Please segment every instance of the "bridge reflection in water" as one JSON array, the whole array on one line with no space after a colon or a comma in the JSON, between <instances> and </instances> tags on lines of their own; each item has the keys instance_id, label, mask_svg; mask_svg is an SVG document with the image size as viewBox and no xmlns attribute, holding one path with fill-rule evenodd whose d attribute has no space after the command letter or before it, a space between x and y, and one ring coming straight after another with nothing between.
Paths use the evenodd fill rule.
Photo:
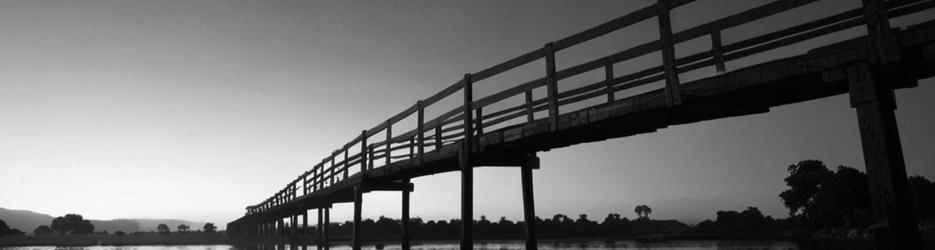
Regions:
<instances>
[{"instance_id":1,"label":"bridge reflection in water","mask_svg":"<svg viewBox=\"0 0 935 250\"><path fill-rule=\"evenodd\" d=\"M461 221L473 220L473 168L483 166L511 166L520 167L525 221L535 221L532 170L539 168L538 152L571 145L652 132L668 126L766 112L772 107L848 93L857 115L875 217L874 234L878 249L922 249L921 242L908 193L905 167L894 114L895 106L894 89L916 87L918 79L935 76L935 24L932 19L899 29L890 28L890 20L932 9L935 0L863 0L860 8L840 10L812 21L724 44L720 32L810 4L817 0L779 0L675 33L670 26L670 11L677 8L691 8L693 0L660 0L654 4L475 73L464 75L463 79L365 131L267 199L248 208L245 216L228 224L227 231L233 237L253 239L288 239L315 242L318 249L328 249L331 237L327 229L331 204L349 202L354 204L353 250L361 248L361 223L362 193L374 191L401 191L402 207L401 249L409 249L409 193L413 191L412 178L457 170L461 175ZM555 53L651 18L658 21L659 39L563 69L557 69ZM812 49L805 53L737 69L727 69L729 62L859 26L864 26L867 35ZM544 76L477 99L472 88L482 81L526 64L545 61ZM614 64L658 52L663 64L634 72L614 72ZM559 92L560 81L593 71L603 71L605 80ZM675 45L698 38L710 38L711 49L689 55L675 55ZM427 116L426 108L438 108L442 99L462 97L461 105L443 113ZM472 223L461 223L460 249L473 249ZM694 71L712 69L719 74L682 84L679 77ZM526 249L538 249L534 223L526 223ZM317 210L317 227L309 225L308 209ZM628 95L620 93L639 87L650 90ZM532 92L544 90L545 96L536 97ZM416 124L400 123L414 119Z\"/></svg>"}]
</instances>

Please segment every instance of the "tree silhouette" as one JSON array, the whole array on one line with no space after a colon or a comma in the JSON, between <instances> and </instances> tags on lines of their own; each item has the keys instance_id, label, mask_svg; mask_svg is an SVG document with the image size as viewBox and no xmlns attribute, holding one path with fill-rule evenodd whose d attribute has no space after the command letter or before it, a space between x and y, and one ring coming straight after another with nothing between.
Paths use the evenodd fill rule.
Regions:
<instances>
[{"instance_id":1,"label":"tree silhouette","mask_svg":"<svg viewBox=\"0 0 935 250\"><path fill-rule=\"evenodd\" d=\"M88 234L93 233L94 227L89 220L85 220L81 215L75 214L68 214L62 217L58 217L54 218L51 225L51 229L55 230L61 234Z\"/></svg>"},{"instance_id":2,"label":"tree silhouette","mask_svg":"<svg viewBox=\"0 0 935 250\"><path fill-rule=\"evenodd\" d=\"M159 224L157 227L158 232L161 234L168 234L170 233L170 229L169 229L168 225L164 224Z\"/></svg>"},{"instance_id":3,"label":"tree silhouette","mask_svg":"<svg viewBox=\"0 0 935 250\"><path fill-rule=\"evenodd\" d=\"M6 222L1 219L0 220L0 236L7 235L11 231L9 227L6 223Z\"/></svg>"},{"instance_id":4,"label":"tree silhouette","mask_svg":"<svg viewBox=\"0 0 935 250\"><path fill-rule=\"evenodd\" d=\"M645 205L639 205L635 207L634 210L637 214L639 219L648 219L649 214L652 213L652 209L649 206Z\"/></svg>"},{"instance_id":5,"label":"tree silhouette","mask_svg":"<svg viewBox=\"0 0 935 250\"><path fill-rule=\"evenodd\" d=\"M182 233L188 232L189 228L190 228L189 226L184 224L180 224L177 228L178 231Z\"/></svg>"},{"instance_id":6,"label":"tree silhouette","mask_svg":"<svg viewBox=\"0 0 935 250\"><path fill-rule=\"evenodd\" d=\"M207 233L215 233L217 228L213 223L206 223L203 227L203 231Z\"/></svg>"},{"instance_id":7,"label":"tree silhouette","mask_svg":"<svg viewBox=\"0 0 935 250\"><path fill-rule=\"evenodd\" d=\"M34 229L33 234L36 235L47 235L54 234L54 232L49 226L43 225L41 225Z\"/></svg>"}]
</instances>

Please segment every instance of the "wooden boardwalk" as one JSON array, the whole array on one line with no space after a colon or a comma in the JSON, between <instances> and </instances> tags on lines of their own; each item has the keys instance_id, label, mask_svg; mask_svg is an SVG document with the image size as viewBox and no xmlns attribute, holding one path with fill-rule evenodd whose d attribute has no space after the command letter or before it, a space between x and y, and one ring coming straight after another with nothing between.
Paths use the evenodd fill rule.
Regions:
<instances>
[{"instance_id":1,"label":"wooden boardwalk","mask_svg":"<svg viewBox=\"0 0 935 250\"><path fill-rule=\"evenodd\" d=\"M584 143L652 132L673 125L768 112L771 107L849 93L852 105L857 110L875 215L881 226L874 233L882 249L922 249L908 199L904 163L895 124L893 89L915 87L918 79L935 76L935 18L898 29L889 27L889 19L925 11L935 7L935 0L865 0L862 8L843 10L813 21L727 44L721 44L720 31L810 4L815 0L780 0L673 34L669 22L669 10L694 2L689 0L661 0L655 4L560 40L548 43L544 47L464 77L453 85L374 126L344 145L268 199L249 207L245 216L227 225L228 234L239 237L265 237L286 236L319 239L319 248L327 248L327 230L317 231L298 229L296 225L308 225L308 209L318 209L318 225L327 224L330 207L333 203L351 202L355 204L355 224L360 221L361 193L378 190L402 191L404 221L408 221L408 195L413 189L409 179L443 172L460 171L462 176L462 218L472 219L472 168L483 166L516 166L522 168L524 206L527 222L535 217L531 171L538 168L537 152ZM555 53L630 25L652 19L658 20L660 39L567 68L555 69ZM864 26L868 35L812 49L805 53L737 69L727 69L725 63L851 28ZM473 97L473 86L486 79L526 64L545 61L545 76L481 98ZM661 51L662 65L636 72L614 72L613 64ZM573 89L557 91L562 80L592 71L604 71L604 80ZM674 44L705 37L711 38L711 49L696 54L675 56ZM425 110L443 99L461 97L463 105L441 114L426 118ZM715 69L719 74L681 84L680 74L700 69ZM471 223L462 223L462 249L472 248ZM536 249L534 226L528 223L527 249ZM395 131L406 118L415 119L414 130ZM638 87L651 89L641 93L624 96L619 92ZM353 247L360 247L360 228L355 226ZM408 249L408 234L404 223L403 248ZM546 97L534 98L533 91L545 89ZM291 230L282 222L285 217L290 220Z\"/></svg>"}]
</instances>

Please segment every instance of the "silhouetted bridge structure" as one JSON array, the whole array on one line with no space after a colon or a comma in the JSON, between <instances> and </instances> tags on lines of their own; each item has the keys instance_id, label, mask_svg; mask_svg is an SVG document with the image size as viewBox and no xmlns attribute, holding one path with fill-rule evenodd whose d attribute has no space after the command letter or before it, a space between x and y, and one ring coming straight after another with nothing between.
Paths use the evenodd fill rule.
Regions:
<instances>
[{"instance_id":1,"label":"silhouetted bridge structure","mask_svg":"<svg viewBox=\"0 0 935 250\"><path fill-rule=\"evenodd\" d=\"M721 42L721 31L804 6L816 0L779 0L674 33L670 24L670 10L689 4L692 0L661 0L657 3L475 73L466 75L454 84L365 131L267 199L248 208L245 216L227 225L228 233L236 237L289 237L317 240L320 248L329 248L327 226L332 203L354 203L353 249L360 249L362 193L373 191L402 191L402 247L409 250L409 192L413 191L412 178L457 170L461 175L461 221L473 221L472 202L473 168L481 166L520 166L525 222L535 222L531 170L539 168L536 152L577 144L652 132L667 126L767 112L772 107L848 93L857 115L875 217L874 234L880 249L921 249L921 241L908 192L905 167L894 114L895 106L894 89L914 87L919 79L935 76L935 23L929 15L924 22L901 28L890 28L890 19L932 9L935 0L862 0L862 7L838 12L802 24L775 30L731 43ZM556 68L555 53L626 27L653 19L658 21L659 39L563 69ZM866 27L866 35L813 48L806 53L730 70L725 65L729 62L856 27ZM472 88L484 80L544 58L544 76L477 99ZM659 52L662 64L633 72L614 72L614 64ZM593 71L604 71L605 79L583 86L559 91L562 80ZM675 45L699 38L710 38L711 49L688 55L675 55ZM439 106L442 98L461 98L455 108L429 116L427 110ZM472 223L462 223L461 249L472 249ZM679 77L696 70L716 70L715 75L682 83ZM528 249L536 249L535 223L526 223ZM318 210L317 231L308 226L308 209ZM620 92L640 88L644 91L624 95ZM536 97L533 92L545 89L545 96ZM403 120L415 120L406 131Z\"/></svg>"}]
</instances>

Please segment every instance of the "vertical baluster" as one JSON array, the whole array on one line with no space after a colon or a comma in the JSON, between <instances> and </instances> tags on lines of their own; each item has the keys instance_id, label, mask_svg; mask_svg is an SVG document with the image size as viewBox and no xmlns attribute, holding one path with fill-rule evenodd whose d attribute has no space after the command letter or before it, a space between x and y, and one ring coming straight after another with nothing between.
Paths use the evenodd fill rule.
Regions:
<instances>
[{"instance_id":1,"label":"vertical baluster","mask_svg":"<svg viewBox=\"0 0 935 250\"><path fill-rule=\"evenodd\" d=\"M417 133L418 143L417 147L418 157L418 164L422 165L424 157L424 109L423 105L422 100L418 100L416 104L417 110Z\"/></svg>"},{"instance_id":2,"label":"vertical baluster","mask_svg":"<svg viewBox=\"0 0 935 250\"><path fill-rule=\"evenodd\" d=\"M614 77L613 64L611 63L607 63L604 68L605 74L605 91L607 99L607 103L613 103L615 98L614 97L614 93L613 89L614 85L613 83Z\"/></svg>"},{"instance_id":3,"label":"vertical baluster","mask_svg":"<svg viewBox=\"0 0 935 250\"><path fill-rule=\"evenodd\" d=\"M392 129L392 125L388 119L386 122L386 133L385 150L384 154L385 158L385 166L389 165L391 161L391 151Z\"/></svg>"},{"instance_id":4,"label":"vertical baluster","mask_svg":"<svg viewBox=\"0 0 935 250\"><path fill-rule=\"evenodd\" d=\"M525 103L527 118L527 122L531 122L534 120L533 99L533 94L531 89L525 91Z\"/></svg>"},{"instance_id":5,"label":"vertical baluster","mask_svg":"<svg viewBox=\"0 0 935 250\"><path fill-rule=\"evenodd\" d=\"M363 130L361 133L361 137L360 162L361 166L360 170L361 174L367 170L367 155L368 151L367 140L367 130Z\"/></svg>"},{"instance_id":6,"label":"vertical baluster","mask_svg":"<svg viewBox=\"0 0 935 250\"><path fill-rule=\"evenodd\" d=\"M715 30L710 34L712 46L712 52L713 58L715 62L716 72L719 74L725 72L726 68L725 63L723 57L722 44L720 30Z\"/></svg>"},{"instance_id":7,"label":"vertical baluster","mask_svg":"<svg viewBox=\"0 0 935 250\"><path fill-rule=\"evenodd\" d=\"M671 0L658 0L656 5L658 13L657 17L659 25L660 38L664 71L666 78L666 85L665 89L667 105L672 106L677 105L681 103L680 86L677 69L677 65L675 65L675 59L674 42L672 38L671 22L670 17Z\"/></svg>"},{"instance_id":8,"label":"vertical baluster","mask_svg":"<svg viewBox=\"0 0 935 250\"><path fill-rule=\"evenodd\" d=\"M558 128L558 117L559 113L558 106L558 94L556 74L555 57L555 53L553 43L550 42L545 45L546 57L546 70L547 92L549 100L549 119L550 129L555 132Z\"/></svg>"}]
</instances>

